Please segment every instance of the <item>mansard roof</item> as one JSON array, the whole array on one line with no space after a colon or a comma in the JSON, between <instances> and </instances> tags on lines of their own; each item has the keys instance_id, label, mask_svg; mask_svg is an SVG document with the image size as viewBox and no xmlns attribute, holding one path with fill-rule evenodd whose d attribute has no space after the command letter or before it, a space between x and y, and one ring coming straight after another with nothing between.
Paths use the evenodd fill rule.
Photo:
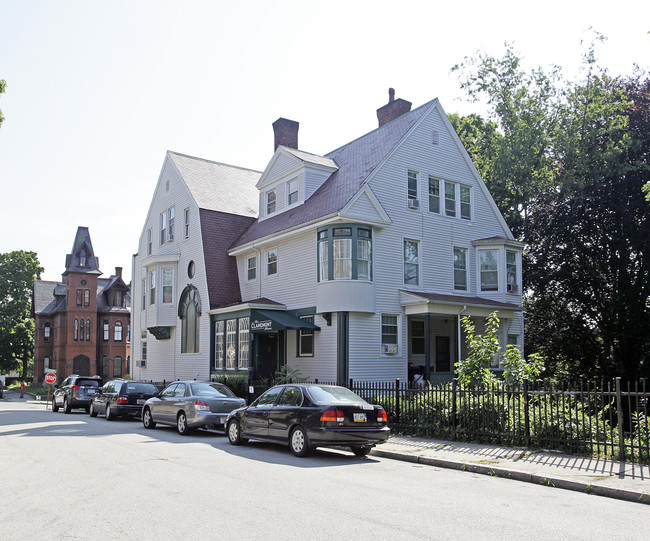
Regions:
<instances>
[{"instance_id":1,"label":"mansard roof","mask_svg":"<svg viewBox=\"0 0 650 541\"><path fill-rule=\"evenodd\" d=\"M333 162L338 168L303 204L261 221L256 221L230 248L234 248L275 233L307 223L341 211L360 189L371 173L375 170L421 118L437 104L437 99L426 104L321 157L329 163ZM303 159L309 156L313 160L315 156L299 151L293 150L294 155Z\"/></svg>"},{"instance_id":2,"label":"mansard roof","mask_svg":"<svg viewBox=\"0 0 650 541\"><path fill-rule=\"evenodd\" d=\"M261 175L261 172L194 157L174 152L168 150L168 155L182 177L200 209L204 209L252 217L256 217L258 212L258 192L255 186Z\"/></svg>"},{"instance_id":3,"label":"mansard roof","mask_svg":"<svg viewBox=\"0 0 650 541\"><path fill-rule=\"evenodd\" d=\"M66 255L66 259L64 276L71 272L89 274L101 275L99 268L98 258L95 257L89 233L88 227L79 226L76 234L71 253Z\"/></svg>"}]
</instances>

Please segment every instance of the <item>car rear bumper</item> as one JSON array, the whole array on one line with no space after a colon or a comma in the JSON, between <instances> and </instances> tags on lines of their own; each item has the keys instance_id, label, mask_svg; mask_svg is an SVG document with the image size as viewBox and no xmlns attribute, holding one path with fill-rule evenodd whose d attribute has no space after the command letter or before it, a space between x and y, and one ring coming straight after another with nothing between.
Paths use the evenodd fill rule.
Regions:
<instances>
[{"instance_id":1,"label":"car rear bumper","mask_svg":"<svg viewBox=\"0 0 650 541\"><path fill-rule=\"evenodd\" d=\"M387 427L366 428L346 427L341 428L335 427L315 427L308 430L307 434L313 446L323 445L343 445L348 446L365 445L369 445L373 446L382 443L387 440L390 434L390 429Z\"/></svg>"},{"instance_id":2,"label":"car rear bumper","mask_svg":"<svg viewBox=\"0 0 650 541\"><path fill-rule=\"evenodd\" d=\"M196 428L202 427L211 428L223 428L224 424L229 416L229 412L221 413L203 412L199 411L192 414L187 413L187 423L189 427Z\"/></svg>"},{"instance_id":3,"label":"car rear bumper","mask_svg":"<svg viewBox=\"0 0 650 541\"><path fill-rule=\"evenodd\" d=\"M116 415L123 416L135 416L140 417L142 413L143 405L111 405L111 410L115 412Z\"/></svg>"}]
</instances>

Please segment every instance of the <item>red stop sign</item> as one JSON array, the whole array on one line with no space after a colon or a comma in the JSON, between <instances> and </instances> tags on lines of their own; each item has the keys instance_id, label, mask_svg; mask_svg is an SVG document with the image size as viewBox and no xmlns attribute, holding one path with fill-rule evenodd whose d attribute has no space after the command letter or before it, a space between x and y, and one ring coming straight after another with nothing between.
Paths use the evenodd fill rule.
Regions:
<instances>
[{"instance_id":1,"label":"red stop sign","mask_svg":"<svg viewBox=\"0 0 650 541\"><path fill-rule=\"evenodd\" d=\"M51 372L49 372L45 374L44 378L45 382L51 385L51 384L55 383L56 379L56 374Z\"/></svg>"}]
</instances>

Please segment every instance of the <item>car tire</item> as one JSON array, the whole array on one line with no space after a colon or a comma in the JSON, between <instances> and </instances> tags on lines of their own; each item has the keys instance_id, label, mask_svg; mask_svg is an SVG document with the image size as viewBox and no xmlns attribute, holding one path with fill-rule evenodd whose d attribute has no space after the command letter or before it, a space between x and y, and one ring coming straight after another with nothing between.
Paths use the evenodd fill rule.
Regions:
<instances>
[{"instance_id":1,"label":"car tire","mask_svg":"<svg viewBox=\"0 0 650 541\"><path fill-rule=\"evenodd\" d=\"M90 417L97 417L97 412L95 411L94 404L95 403L91 402L88 413L89 413Z\"/></svg>"},{"instance_id":2,"label":"car tire","mask_svg":"<svg viewBox=\"0 0 650 541\"><path fill-rule=\"evenodd\" d=\"M110 404L107 404L106 406L105 417L107 421L111 421L115 419L115 415L110 406Z\"/></svg>"},{"instance_id":3,"label":"car tire","mask_svg":"<svg viewBox=\"0 0 650 541\"><path fill-rule=\"evenodd\" d=\"M242 437L241 428L240 422L236 419L232 419L228 424L226 429L226 433L230 444L235 445L235 446L247 443L248 439Z\"/></svg>"},{"instance_id":4,"label":"car tire","mask_svg":"<svg viewBox=\"0 0 650 541\"><path fill-rule=\"evenodd\" d=\"M53 412L57 412L59 411L59 407L56 403L54 397L52 399L52 410Z\"/></svg>"},{"instance_id":5,"label":"car tire","mask_svg":"<svg viewBox=\"0 0 650 541\"><path fill-rule=\"evenodd\" d=\"M298 425L292 429L289 439L289 448L294 455L298 457L305 457L309 455L310 451L310 444L306 433L302 426Z\"/></svg>"},{"instance_id":6,"label":"car tire","mask_svg":"<svg viewBox=\"0 0 650 541\"><path fill-rule=\"evenodd\" d=\"M180 411L177 416L177 429L179 434L184 436L190 434L191 430L187 423L187 419L186 415L184 411Z\"/></svg>"},{"instance_id":7,"label":"car tire","mask_svg":"<svg viewBox=\"0 0 650 541\"><path fill-rule=\"evenodd\" d=\"M371 447L367 446L355 446L351 447L351 449L354 454L359 457L364 457L368 455L371 449Z\"/></svg>"},{"instance_id":8,"label":"car tire","mask_svg":"<svg viewBox=\"0 0 650 541\"><path fill-rule=\"evenodd\" d=\"M69 414L71 411L71 407L69 402L67 398L64 398L63 409L65 414Z\"/></svg>"},{"instance_id":9,"label":"car tire","mask_svg":"<svg viewBox=\"0 0 650 541\"><path fill-rule=\"evenodd\" d=\"M152 414L149 408L145 408L143 411L142 417L143 425L145 429L154 429L156 425L156 424L153 419Z\"/></svg>"}]
</instances>

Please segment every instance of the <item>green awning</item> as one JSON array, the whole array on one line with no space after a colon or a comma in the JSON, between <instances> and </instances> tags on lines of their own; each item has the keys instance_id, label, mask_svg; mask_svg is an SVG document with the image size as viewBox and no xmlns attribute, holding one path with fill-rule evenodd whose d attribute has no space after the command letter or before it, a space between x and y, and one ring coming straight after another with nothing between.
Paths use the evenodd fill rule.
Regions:
<instances>
[{"instance_id":1,"label":"green awning","mask_svg":"<svg viewBox=\"0 0 650 541\"><path fill-rule=\"evenodd\" d=\"M251 332L272 332L290 329L311 330L320 330L319 327L307 321L285 311L273 310L266 310L252 309L250 316L250 328Z\"/></svg>"}]
</instances>

